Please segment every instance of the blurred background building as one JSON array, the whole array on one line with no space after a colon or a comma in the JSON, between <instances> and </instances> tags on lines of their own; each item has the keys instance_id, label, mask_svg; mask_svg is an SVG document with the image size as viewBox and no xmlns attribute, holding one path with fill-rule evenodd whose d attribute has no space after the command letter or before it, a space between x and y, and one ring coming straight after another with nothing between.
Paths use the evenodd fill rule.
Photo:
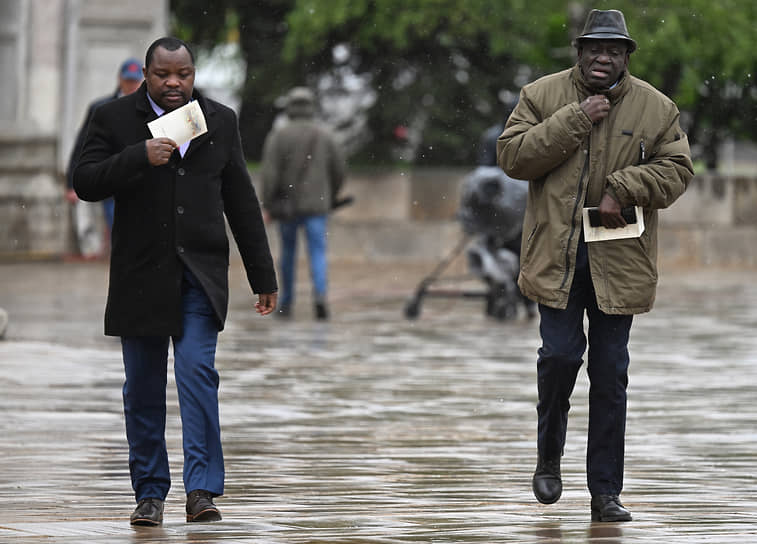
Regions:
<instances>
[{"instance_id":1,"label":"blurred background building","mask_svg":"<svg viewBox=\"0 0 757 544\"><path fill-rule=\"evenodd\" d=\"M128 57L142 58L147 47L152 40L166 31L168 20L168 0L130 0L126 3L103 0L1 0L0 5L0 254L59 255L66 251L70 229L69 206L62 198L62 177L77 130L91 100L115 91L119 64Z\"/></svg>"},{"instance_id":2,"label":"blurred background building","mask_svg":"<svg viewBox=\"0 0 757 544\"><path fill-rule=\"evenodd\" d=\"M305 85L317 92L323 118L339 135L350 158L346 192L355 196L355 204L336 213L331 232L335 256L436 258L456 242L461 183L475 166L483 130L503 121L523 85L540 76L570 66L576 58L570 43L594 3L587 0L547 0L537 3L504 3L497 0L428 0L401 7L389 0L361 3L338 0L264 2L241 0L0 0L0 258L58 257L72 250L71 208L63 198L65 165L88 102L115 90L117 66L127 57L142 58L148 45L160 35L173 34L191 43L196 53L196 87L238 111L243 146L255 181L263 139L282 111L282 98L292 86ZM698 169L692 187L663 217L663 256L698 262L757 263L757 214L757 64L757 50L747 45L757 41L757 5L751 0L733 0L728 10L706 0L672 0L660 5L617 0L640 47L631 60L631 72L649 81L678 102Z\"/></svg>"}]
</instances>

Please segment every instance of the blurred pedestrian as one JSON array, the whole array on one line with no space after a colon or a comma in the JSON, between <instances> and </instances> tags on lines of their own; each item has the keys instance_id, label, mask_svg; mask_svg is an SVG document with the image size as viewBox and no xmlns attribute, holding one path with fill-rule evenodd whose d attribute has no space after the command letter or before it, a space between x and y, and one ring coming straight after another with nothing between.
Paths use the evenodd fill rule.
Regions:
<instances>
[{"instance_id":1,"label":"blurred pedestrian","mask_svg":"<svg viewBox=\"0 0 757 544\"><path fill-rule=\"evenodd\" d=\"M102 105L95 111L74 177L74 186L80 198L91 202L114 196L116 204L112 236L110 280L105 318L105 334L121 337L126 379L123 389L130 472L137 503L130 522L136 525L157 525L162 522L164 501L171 483L165 442L167 361L169 342L173 341L174 365L182 423L187 521L214 521L222 518L212 499L224 493L224 468L219 425L218 400L219 376L214 366L218 332L223 329L228 305L229 250L224 213L238 246L251 288L258 294L257 312L265 316L273 311L277 301L275 271L258 202L242 152L236 116L228 107L204 97L194 87L194 56L187 45L174 37L158 38L147 50L144 69L145 81L135 93ZM152 138L147 123L192 101L198 101L207 124L207 132L181 145L167 137Z\"/></svg>"},{"instance_id":2,"label":"blurred pedestrian","mask_svg":"<svg viewBox=\"0 0 757 544\"><path fill-rule=\"evenodd\" d=\"M116 90L111 94L93 101L89 106L84 121L79 130L70 155L66 176L67 180L66 200L73 204L75 212L75 227L79 252L86 259L99 258L103 253L112 227L114 202L112 198L103 199L102 205L107 233L105 237L98 223L94 203L79 200L73 187L73 174L86 137L88 127L94 111L98 106L134 92L138 89L143 79L142 66L141 62L133 57L122 62L118 72L118 84Z\"/></svg>"},{"instance_id":3,"label":"blurred pedestrian","mask_svg":"<svg viewBox=\"0 0 757 544\"><path fill-rule=\"evenodd\" d=\"M313 291L315 317L322 320L328 319L327 290L328 276L327 243L328 214L332 210L344 178L344 162L342 153L332 133L315 118L315 96L307 87L296 87L288 93L286 111L288 121L273 129L265 139L262 166L263 194L263 206L269 218L278 220L281 243L280 269L282 285L277 316L289 318L294 303L297 253L297 232L302 227L306 237Z\"/></svg>"},{"instance_id":4,"label":"blurred pedestrian","mask_svg":"<svg viewBox=\"0 0 757 544\"><path fill-rule=\"evenodd\" d=\"M4 339L8 324L9 320L7 311L0 307L0 340Z\"/></svg>"},{"instance_id":5,"label":"blurred pedestrian","mask_svg":"<svg viewBox=\"0 0 757 544\"><path fill-rule=\"evenodd\" d=\"M629 521L632 516L618 499L623 486L626 395L629 362L628 343L633 314L649 311L655 299L658 209L669 207L685 190L693 174L688 141L679 124L679 112L674 102L648 84L628 72L629 58L637 43L629 36L623 14L616 10L591 10L582 33L576 38L577 64L570 69L541 78L521 89L520 99L498 143L498 162L508 175L530 181L528 202L524 223L519 284L523 293L539 303L541 344L538 354L538 460L532 487L538 501L549 505L559 499L562 489L560 462L565 443L569 401L586 346L584 311L588 316L588 374L590 382L587 475L593 521ZM582 207L598 206L602 226L611 229L627 225L620 211L629 206L642 206L645 229L641 237L585 243L582 228Z\"/></svg>"},{"instance_id":6,"label":"blurred pedestrian","mask_svg":"<svg viewBox=\"0 0 757 544\"><path fill-rule=\"evenodd\" d=\"M479 166L486 166L497 167L497 142L505 127L506 122L514 107L514 103L508 103L501 121L487 128L481 135L479 142L477 164Z\"/></svg>"},{"instance_id":7,"label":"blurred pedestrian","mask_svg":"<svg viewBox=\"0 0 757 544\"><path fill-rule=\"evenodd\" d=\"M497 166L497 159L496 146L498 138L503 132L505 125L505 120L487 128L482 134L479 143L477 166Z\"/></svg>"}]
</instances>

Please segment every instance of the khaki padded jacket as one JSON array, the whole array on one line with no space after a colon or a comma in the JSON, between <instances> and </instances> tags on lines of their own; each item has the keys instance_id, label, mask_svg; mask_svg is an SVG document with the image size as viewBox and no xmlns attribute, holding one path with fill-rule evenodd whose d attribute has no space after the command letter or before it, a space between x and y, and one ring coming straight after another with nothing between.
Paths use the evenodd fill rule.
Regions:
<instances>
[{"instance_id":1,"label":"khaki padded jacket","mask_svg":"<svg viewBox=\"0 0 757 544\"><path fill-rule=\"evenodd\" d=\"M293 205L291 210L294 216L320 215L329 213L343 184L345 173L344 158L332 133L316 120L306 117L294 117L281 127L275 129L267 136L264 144L262 166L263 196L263 206L269 209L272 202L283 197L290 199Z\"/></svg>"},{"instance_id":2,"label":"khaki padded jacket","mask_svg":"<svg viewBox=\"0 0 757 544\"><path fill-rule=\"evenodd\" d=\"M685 190L693 174L688 141L679 124L679 111L672 101L649 84L626 73L614 88L604 93L611 101L609 117L594 125L578 104L596 92L587 87L577 65L571 69L548 75L522 88L519 101L497 143L498 163L510 177L529 180L529 192L523 230L519 286L526 296L546 306L561 309L566 307L574 273L577 248L582 232L582 208L598 205L605 191L615 197L622 207L637 205L644 209L645 230L641 237L588 243L591 275L599 309L608 314L634 314L649 311L654 303L657 280L657 242L658 210L670 206Z\"/></svg>"}]
</instances>

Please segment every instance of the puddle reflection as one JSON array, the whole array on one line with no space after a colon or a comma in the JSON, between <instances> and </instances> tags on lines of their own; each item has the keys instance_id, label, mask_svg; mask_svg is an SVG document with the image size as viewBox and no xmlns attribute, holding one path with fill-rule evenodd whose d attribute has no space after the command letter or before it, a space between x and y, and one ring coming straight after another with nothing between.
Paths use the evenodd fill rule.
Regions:
<instances>
[{"instance_id":1,"label":"puddle reflection","mask_svg":"<svg viewBox=\"0 0 757 544\"><path fill-rule=\"evenodd\" d=\"M537 524L533 532L534 535L540 539L545 539L548 543L563 544L563 532L559 524L553 525L545 525L541 526Z\"/></svg>"},{"instance_id":2,"label":"puddle reflection","mask_svg":"<svg viewBox=\"0 0 757 544\"><path fill-rule=\"evenodd\" d=\"M623 544L623 531L620 525L613 523L605 523L593 522L590 526L588 535L590 539L601 539L602 544Z\"/></svg>"}]
</instances>

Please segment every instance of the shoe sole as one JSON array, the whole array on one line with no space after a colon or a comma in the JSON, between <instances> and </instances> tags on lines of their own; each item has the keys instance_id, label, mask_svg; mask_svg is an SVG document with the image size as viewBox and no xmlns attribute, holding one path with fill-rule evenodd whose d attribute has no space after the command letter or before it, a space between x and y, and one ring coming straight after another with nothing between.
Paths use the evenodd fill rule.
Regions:
<instances>
[{"instance_id":1,"label":"shoe sole","mask_svg":"<svg viewBox=\"0 0 757 544\"><path fill-rule=\"evenodd\" d=\"M158 521L153 520L148 518L136 518L138 519L130 520L130 524L136 526L152 526L150 527L158 526L162 524L162 520Z\"/></svg>"},{"instance_id":2,"label":"shoe sole","mask_svg":"<svg viewBox=\"0 0 757 544\"><path fill-rule=\"evenodd\" d=\"M535 497L539 503L547 505L553 504L557 502L560 498L561 494L556 496L556 497L548 499L543 499L545 498L541 497L534 492Z\"/></svg>"},{"instance_id":3,"label":"shoe sole","mask_svg":"<svg viewBox=\"0 0 757 544\"><path fill-rule=\"evenodd\" d=\"M632 521L632 515L608 516L603 518L598 511L592 511L591 516L591 520L595 522L617 522Z\"/></svg>"},{"instance_id":4,"label":"shoe sole","mask_svg":"<svg viewBox=\"0 0 757 544\"><path fill-rule=\"evenodd\" d=\"M189 514L188 513L186 518L187 522L206 522L219 521L222 519L221 515L219 511L215 509L207 509L193 515Z\"/></svg>"}]
</instances>

